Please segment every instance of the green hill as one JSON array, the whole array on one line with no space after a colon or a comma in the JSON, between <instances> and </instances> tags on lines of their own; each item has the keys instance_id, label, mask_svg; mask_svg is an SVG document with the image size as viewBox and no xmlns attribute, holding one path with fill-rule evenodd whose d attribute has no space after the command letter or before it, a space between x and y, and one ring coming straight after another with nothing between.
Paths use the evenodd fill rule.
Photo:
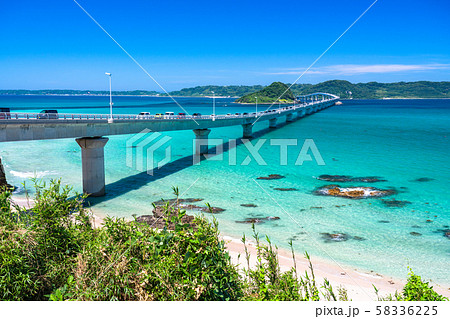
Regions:
<instances>
[{"instance_id":1,"label":"green hill","mask_svg":"<svg viewBox=\"0 0 450 319\"><path fill-rule=\"evenodd\" d=\"M268 104L276 102L285 103L292 103L294 99L294 95L287 85L283 83L279 82L273 82L272 84L257 92L251 93L243 96L235 101L235 103L256 103L256 96L259 103L264 104Z\"/></svg>"},{"instance_id":2,"label":"green hill","mask_svg":"<svg viewBox=\"0 0 450 319\"><path fill-rule=\"evenodd\" d=\"M295 95L299 95L308 94L316 92L324 92L338 95L342 98L369 99L396 98L450 98L450 82L432 82L428 81L408 82L384 83L373 82L363 83L358 83L354 84L348 81L338 80L332 80L313 85L295 84L291 88Z\"/></svg>"}]
</instances>

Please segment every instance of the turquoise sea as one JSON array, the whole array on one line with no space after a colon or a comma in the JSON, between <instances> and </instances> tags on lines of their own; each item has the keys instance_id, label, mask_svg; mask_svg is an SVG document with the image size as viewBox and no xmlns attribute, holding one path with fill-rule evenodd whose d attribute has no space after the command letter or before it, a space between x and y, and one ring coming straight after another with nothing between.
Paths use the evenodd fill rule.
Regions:
<instances>
[{"instance_id":1,"label":"turquoise sea","mask_svg":"<svg viewBox=\"0 0 450 319\"><path fill-rule=\"evenodd\" d=\"M250 142L254 145L262 139L267 139L259 150L266 165L259 165L250 155L251 162L241 164L250 153L245 145L240 142L232 152L236 152L236 165L230 165L229 152L192 166L192 132L186 131L161 133L170 137L171 161L151 176L126 165L126 140L131 136L111 136L105 148L107 196L92 201L94 212L128 218L134 215L151 214L153 200L172 198L171 186L178 186L184 198L199 198L226 211L216 215L222 234L240 238L242 234L251 235L251 224L235 223L256 216L276 216L281 218L256 225L257 232L268 236L280 247L287 248L290 238L299 253L307 251L312 255L328 260L334 259L341 264L405 279L409 265L417 274L441 284L449 285L450 239L443 236L450 225L450 198L448 184L450 177L450 100L351 100L273 130L267 130L268 122L259 122L255 125L256 137ZM35 176L45 179L62 177L64 183L73 185L77 191L81 191L81 170L80 149L73 139L1 143L0 152L9 182L17 186ZM32 112L55 107L61 113L108 113L109 97L0 96L0 107L10 107L13 112ZM391 207L378 198L356 200L352 199L318 196L313 193L316 188L327 184L338 184L342 186L370 186L383 189L394 188L398 193L385 199L411 202L402 207ZM167 111L182 112L170 99L151 97L114 97L114 110L116 114L135 114L147 110L153 114ZM314 161L306 161L301 165L294 165L305 138L313 140L326 165L320 166ZM340 183L322 181L315 178L323 174L336 175L350 175L356 177L376 176L386 181L375 183L352 182ZM212 100L208 98L178 98L179 103L190 112L212 113ZM241 106L233 104L233 99L216 99L217 114L254 111L254 106ZM210 139L239 139L243 129L239 126L211 130ZM287 165L281 165L279 147L270 144L271 140L288 138L298 141L296 146L288 146ZM321 233L345 233L349 238L345 241L329 240ZM258 180L257 177L279 174L286 178L275 180ZM295 188L295 191L279 191L274 188ZM17 196L24 196L23 189L19 187ZM254 204L258 207L242 207L241 204Z\"/></svg>"}]
</instances>

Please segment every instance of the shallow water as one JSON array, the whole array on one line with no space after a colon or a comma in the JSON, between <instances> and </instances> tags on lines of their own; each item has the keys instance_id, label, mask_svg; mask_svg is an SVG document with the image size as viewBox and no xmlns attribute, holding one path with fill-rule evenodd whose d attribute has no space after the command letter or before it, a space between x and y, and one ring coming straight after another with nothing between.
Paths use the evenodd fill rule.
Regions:
<instances>
[{"instance_id":1,"label":"shallow water","mask_svg":"<svg viewBox=\"0 0 450 319\"><path fill-rule=\"evenodd\" d=\"M252 156L247 166L241 164L250 153L246 146L238 141L237 147L224 153L222 160L217 156L192 166L192 132L167 132L162 135L171 137L172 162L148 175L126 165L126 140L131 136L111 136L105 148L107 196L93 201L95 212L124 217L151 213L151 202L162 198L172 198L170 186L178 186L184 197L201 198L215 206L227 209L222 214L216 214L222 233L237 237L251 234L251 225L234 222L245 218L275 216L281 218L255 225L260 234L266 234L280 247L286 247L290 238L299 254L304 251L342 264L403 278L407 275L407 265L423 277L445 284L450 284L447 268L450 260L450 239L444 237L440 230L450 225L450 198L446 184L450 177L450 164L448 160L450 145L450 100L392 100L378 101L367 100L363 101L344 101L343 106L336 106L273 130L267 130L268 122L256 123L254 131L264 130L251 141L253 145L267 138L259 151L266 165L259 165ZM73 139L3 143L0 149L9 182L18 186L35 174L44 179L62 177L64 182L75 186L76 190L81 191L81 172L80 149ZM0 107L11 107L12 111L39 111L44 108L56 108L62 113L108 113L108 97L68 97L0 96ZM379 198L365 199L354 199L319 196L314 194L315 188L330 184L337 184L344 187L364 186L397 190L397 194L384 198L410 202L401 207L390 207ZM183 112L166 98L134 97L116 97L114 101L115 114L135 114L142 111L149 111L153 114L166 111ZM314 161L306 161L301 165L294 165L305 139L312 139L326 165L320 166ZM377 176L386 181L374 183L321 181L315 178L322 174L348 175L356 177ZM190 112L212 113L212 100L205 98L179 98L180 103ZM218 114L253 111L255 107L234 105L231 99L216 99ZM212 129L210 138L226 141L241 137L242 127ZM281 165L279 146L270 145L272 139L296 139L299 145L287 147L287 165ZM349 238L344 241L330 240L322 233L345 233ZM278 174L286 177L278 180L261 180L256 177ZM236 165L230 165L229 156L236 152ZM280 191L273 188L296 188L292 191ZM155 154L161 159L165 153L163 149ZM243 207L239 205L251 203L258 207ZM430 181L418 182L417 178L428 178Z\"/></svg>"}]
</instances>

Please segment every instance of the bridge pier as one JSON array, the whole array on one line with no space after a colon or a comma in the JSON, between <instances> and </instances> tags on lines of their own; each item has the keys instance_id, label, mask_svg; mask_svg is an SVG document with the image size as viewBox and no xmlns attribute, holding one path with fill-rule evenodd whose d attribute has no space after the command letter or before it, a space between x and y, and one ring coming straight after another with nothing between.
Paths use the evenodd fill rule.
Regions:
<instances>
[{"instance_id":1,"label":"bridge pier","mask_svg":"<svg viewBox=\"0 0 450 319\"><path fill-rule=\"evenodd\" d=\"M252 126L254 126L250 123L248 124L244 124L242 125L243 129L243 138L248 138L252 137Z\"/></svg>"},{"instance_id":2,"label":"bridge pier","mask_svg":"<svg viewBox=\"0 0 450 319\"><path fill-rule=\"evenodd\" d=\"M293 113L290 113L286 115L286 122L293 122L294 120L294 118Z\"/></svg>"},{"instance_id":3,"label":"bridge pier","mask_svg":"<svg viewBox=\"0 0 450 319\"><path fill-rule=\"evenodd\" d=\"M102 196L105 194L105 177L104 154L104 147L109 139L104 137L86 137L82 138L77 138L76 141L81 148L82 168L83 192L95 197Z\"/></svg>"},{"instance_id":4,"label":"bridge pier","mask_svg":"<svg viewBox=\"0 0 450 319\"><path fill-rule=\"evenodd\" d=\"M277 118L272 118L274 119L270 119L269 122L269 128L276 128Z\"/></svg>"},{"instance_id":5,"label":"bridge pier","mask_svg":"<svg viewBox=\"0 0 450 319\"><path fill-rule=\"evenodd\" d=\"M193 131L195 135L195 153L196 155L200 155L207 154L208 152L208 136L212 130L208 129L196 129Z\"/></svg>"}]
</instances>

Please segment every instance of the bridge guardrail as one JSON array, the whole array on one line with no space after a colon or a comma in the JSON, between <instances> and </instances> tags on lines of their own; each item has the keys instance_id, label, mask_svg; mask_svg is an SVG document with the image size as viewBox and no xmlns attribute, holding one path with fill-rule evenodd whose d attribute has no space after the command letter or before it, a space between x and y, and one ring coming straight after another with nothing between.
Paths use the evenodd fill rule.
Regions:
<instances>
[{"instance_id":1,"label":"bridge guardrail","mask_svg":"<svg viewBox=\"0 0 450 319\"><path fill-rule=\"evenodd\" d=\"M249 118L272 115L277 113L279 114L296 110L301 108L305 108L326 102L331 102L339 99L338 98L331 98L333 99L313 101L308 103L298 104L294 106L283 107L282 109L273 109L267 113L263 111L258 113L252 112L245 115L241 114L221 115L211 116L213 115L205 115L197 116L187 115L183 116L177 115L164 115L160 116L152 115L140 115L118 114L113 115L113 120L177 120L206 119L210 120L213 119ZM108 114L82 114L60 113L17 113L6 113L4 118L0 118L2 120L68 120L108 120L111 116Z\"/></svg>"}]
</instances>

